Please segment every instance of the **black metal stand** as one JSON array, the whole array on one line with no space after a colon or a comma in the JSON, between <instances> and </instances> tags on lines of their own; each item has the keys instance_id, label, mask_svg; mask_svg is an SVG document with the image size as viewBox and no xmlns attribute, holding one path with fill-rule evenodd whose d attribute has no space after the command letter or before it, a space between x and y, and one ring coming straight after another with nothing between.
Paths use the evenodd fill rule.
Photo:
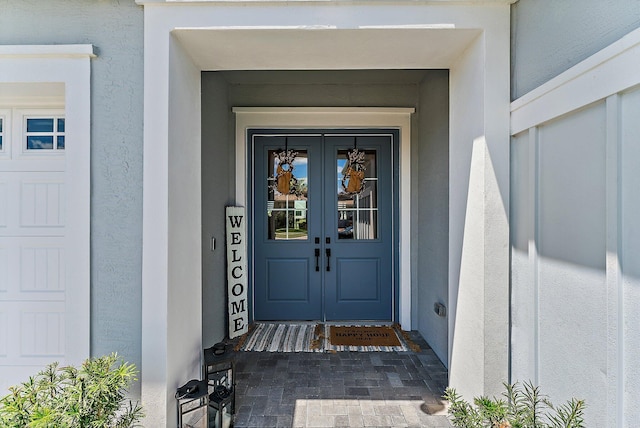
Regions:
<instances>
[{"instance_id":1,"label":"black metal stand","mask_svg":"<svg viewBox=\"0 0 640 428\"><path fill-rule=\"evenodd\" d=\"M197 419L201 419L208 420L208 408L209 402L207 381L191 380L176 391L175 397L177 400L178 412L178 427L181 428L188 426L193 426L189 423L188 425L184 420L187 416L192 417L194 412L202 412Z\"/></svg>"},{"instance_id":2,"label":"black metal stand","mask_svg":"<svg viewBox=\"0 0 640 428\"><path fill-rule=\"evenodd\" d=\"M231 420L229 426L233 426L233 421L235 413L235 352L232 345L225 345L223 348L219 343L213 346L204 350L203 378L207 381L209 395L208 404L210 408L209 414L213 416L211 409L215 410L215 416L209 423L209 428L223 428L224 421L223 414L228 413Z\"/></svg>"}]
</instances>

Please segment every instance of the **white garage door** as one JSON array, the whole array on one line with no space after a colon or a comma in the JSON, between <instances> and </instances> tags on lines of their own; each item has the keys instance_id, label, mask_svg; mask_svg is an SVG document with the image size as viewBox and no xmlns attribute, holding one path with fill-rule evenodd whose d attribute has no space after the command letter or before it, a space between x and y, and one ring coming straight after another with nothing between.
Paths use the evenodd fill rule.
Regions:
<instances>
[{"instance_id":1,"label":"white garage door","mask_svg":"<svg viewBox=\"0 0 640 428\"><path fill-rule=\"evenodd\" d=\"M67 309L66 272L69 262L65 252L66 216L65 168L65 119L63 110L6 109L0 111L0 396L4 393L8 386L22 381L53 361L65 361L67 331L72 328L66 316Z\"/></svg>"}]
</instances>

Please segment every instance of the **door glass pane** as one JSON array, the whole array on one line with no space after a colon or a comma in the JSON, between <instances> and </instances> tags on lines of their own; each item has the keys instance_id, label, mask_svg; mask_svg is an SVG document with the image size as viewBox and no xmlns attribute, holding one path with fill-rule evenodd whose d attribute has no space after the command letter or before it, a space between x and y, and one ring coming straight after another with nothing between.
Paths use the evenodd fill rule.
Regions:
<instances>
[{"instance_id":1,"label":"door glass pane","mask_svg":"<svg viewBox=\"0 0 640 428\"><path fill-rule=\"evenodd\" d=\"M378 208L377 193L377 181L376 150L360 150L365 153L358 165L350 164L349 157L349 150L339 150L337 157L337 177L338 239L355 239L362 240L378 238L377 212ZM354 180L354 170L361 171L362 183L349 181Z\"/></svg>"},{"instance_id":2,"label":"door glass pane","mask_svg":"<svg viewBox=\"0 0 640 428\"><path fill-rule=\"evenodd\" d=\"M268 155L267 206L268 240L308 240L307 222L308 216L308 177L307 166L308 154L306 150L297 150L295 156L282 156L283 150L269 150Z\"/></svg>"}]
</instances>

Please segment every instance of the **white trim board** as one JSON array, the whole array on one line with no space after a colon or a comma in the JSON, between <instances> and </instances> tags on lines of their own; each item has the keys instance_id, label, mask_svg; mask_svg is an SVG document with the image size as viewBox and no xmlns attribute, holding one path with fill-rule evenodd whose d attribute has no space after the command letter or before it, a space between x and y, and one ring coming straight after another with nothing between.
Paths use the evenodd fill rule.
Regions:
<instances>
[{"instance_id":1,"label":"white trim board","mask_svg":"<svg viewBox=\"0 0 640 428\"><path fill-rule=\"evenodd\" d=\"M400 130L399 162L400 166L399 200L403 202L399 205L399 307L398 320L405 330L411 330L411 226L411 115L416 112L413 108L289 108L235 107L231 110L236 114L236 205L246 206L247 199L246 190L248 175L246 168L247 155L246 150L246 133L249 128L318 128L323 129L392 128Z\"/></svg>"},{"instance_id":2,"label":"white trim board","mask_svg":"<svg viewBox=\"0 0 640 428\"><path fill-rule=\"evenodd\" d=\"M0 58L94 58L97 56L94 51L94 45L78 44L76 45L0 45Z\"/></svg>"}]
</instances>

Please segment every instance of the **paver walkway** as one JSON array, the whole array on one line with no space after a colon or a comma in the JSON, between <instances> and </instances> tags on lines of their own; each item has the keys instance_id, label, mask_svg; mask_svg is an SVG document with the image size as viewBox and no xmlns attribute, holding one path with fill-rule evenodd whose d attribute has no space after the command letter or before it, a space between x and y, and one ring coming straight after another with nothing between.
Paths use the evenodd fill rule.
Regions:
<instances>
[{"instance_id":1,"label":"paver walkway","mask_svg":"<svg viewBox=\"0 0 640 428\"><path fill-rule=\"evenodd\" d=\"M349 352L327 353L289 353L239 352L236 358L236 408L235 427L451 427L441 397L447 382L447 370L420 336L413 333L412 338L421 348L422 352L363 353Z\"/></svg>"}]
</instances>

